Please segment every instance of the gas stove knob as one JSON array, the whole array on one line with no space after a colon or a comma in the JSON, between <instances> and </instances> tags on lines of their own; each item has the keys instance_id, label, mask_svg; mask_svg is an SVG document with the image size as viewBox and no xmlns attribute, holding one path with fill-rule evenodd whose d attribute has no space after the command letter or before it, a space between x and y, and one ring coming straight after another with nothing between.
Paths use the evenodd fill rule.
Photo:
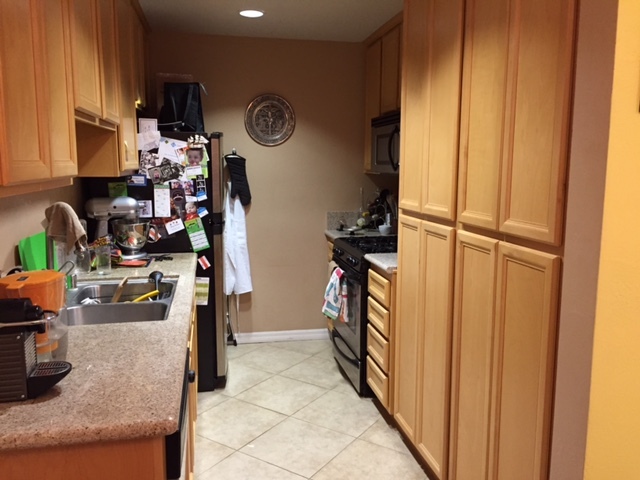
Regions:
<instances>
[{"instance_id":1,"label":"gas stove knob","mask_svg":"<svg viewBox=\"0 0 640 480\"><path fill-rule=\"evenodd\" d=\"M341 256L344 252L342 249L335 247L334 246L333 253L337 255L337 256Z\"/></svg>"},{"instance_id":2,"label":"gas stove knob","mask_svg":"<svg viewBox=\"0 0 640 480\"><path fill-rule=\"evenodd\" d=\"M347 261L350 265L354 266L354 267L358 265L359 261L355 258L351 256L350 255L347 259Z\"/></svg>"}]
</instances>

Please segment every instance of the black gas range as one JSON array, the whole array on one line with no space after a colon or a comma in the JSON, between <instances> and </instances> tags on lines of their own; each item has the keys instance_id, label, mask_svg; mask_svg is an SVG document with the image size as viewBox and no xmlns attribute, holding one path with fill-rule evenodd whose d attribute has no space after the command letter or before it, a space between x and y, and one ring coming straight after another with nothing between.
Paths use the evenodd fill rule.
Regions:
<instances>
[{"instance_id":1,"label":"black gas range","mask_svg":"<svg viewBox=\"0 0 640 480\"><path fill-rule=\"evenodd\" d=\"M363 257L367 254L378 253L392 253L397 252L397 235L386 235L384 236L353 236L339 237L334 240L333 256L333 260L339 263L343 263L355 270L362 273L367 271L369 267L369 262Z\"/></svg>"},{"instance_id":2,"label":"black gas range","mask_svg":"<svg viewBox=\"0 0 640 480\"><path fill-rule=\"evenodd\" d=\"M392 253L397 252L397 235L388 235L386 236L357 236L339 237L334 240L333 259L337 267L343 271L344 284L346 288L347 316L332 321L332 328L330 332L333 345L334 357L342 370L360 395L367 396L371 394L366 382L366 357L368 272L370 264L364 255L376 253Z\"/></svg>"}]
</instances>

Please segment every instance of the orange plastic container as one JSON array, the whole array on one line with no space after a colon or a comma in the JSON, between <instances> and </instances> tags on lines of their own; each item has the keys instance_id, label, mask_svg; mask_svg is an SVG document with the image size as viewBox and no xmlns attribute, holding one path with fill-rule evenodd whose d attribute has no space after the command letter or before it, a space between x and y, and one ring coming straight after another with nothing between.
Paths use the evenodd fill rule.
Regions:
<instances>
[{"instance_id":1,"label":"orange plastic container","mask_svg":"<svg viewBox=\"0 0 640 480\"><path fill-rule=\"evenodd\" d=\"M29 298L34 305L39 305L43 310L57 312L64 306L66 298L66 274L52 270L40 270L36 271L21 272L0 278L0 298ZM47 324L47 332L40 334L36 334L37 354L44 355L50 353L58 348L58 341L49 341L49 324Z\"/></svg>"}]
</instances>

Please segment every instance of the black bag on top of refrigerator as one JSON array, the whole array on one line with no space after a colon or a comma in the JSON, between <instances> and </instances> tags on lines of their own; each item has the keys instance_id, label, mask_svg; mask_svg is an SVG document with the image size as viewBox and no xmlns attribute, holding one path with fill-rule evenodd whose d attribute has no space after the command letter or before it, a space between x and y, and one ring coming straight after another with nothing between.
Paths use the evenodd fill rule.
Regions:
<instances>
[{"instance_id":1,"label":"black bag on top of refrigerator","mask_svg":"<svg viewBox=\"0 0 640 480\"><path fill-rule=\"evenodd\" d=\"M168 82L164 84L164 104L160 111L158 118L159 130L169 130L187 132L205 132L204 125L199 83L172 83Z\"/></svg>"}]
</instances>

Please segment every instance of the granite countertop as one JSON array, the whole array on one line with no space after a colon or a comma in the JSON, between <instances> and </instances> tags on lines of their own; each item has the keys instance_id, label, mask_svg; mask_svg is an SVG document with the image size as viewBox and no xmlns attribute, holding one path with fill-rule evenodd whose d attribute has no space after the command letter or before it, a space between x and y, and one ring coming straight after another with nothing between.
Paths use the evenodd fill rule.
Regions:
<instances>
[{"instance_id":1,"label":"granite countertop","mask_svg":"<svg viewBox=\"0 0 640 480\"><path fill-rule=\"evenodd\" d=\"M352 236L349 231L345 230L343 231L327 229L325 232L325 236L328 241L333 241L339 237ZM382 236L377 230L369 229L365 229L363 230L359 230L353 235L360 236Z\"/></svg>"},{"instance_id":2,"label":"granite countertop","mask_svg":"<svg viewBox=\"0 0 640 480\"><path fill-rule=\"evenodd\" d=\"M191 253L173 253L173 261L152 262L147 268L114 268L109 275L86 274L78 280L120 279L125 276L145 278L154 270L162 271L166 277L179 279L167 320L161 321L79 326L69 327L66 361L72 363L73 369L62 381L41 396L22 402L0 403L0 450L54 446L110 440L120 440L142 437L164 436L177 430L191 311L195 289L196 254Z\"/></svg>"},{"instance_id":3,"label":"granite countertop","mask_svg":"<svg viewBox=\"0 0 640 480\"><path fill-rule=\"evenodd\" d=\"M364 258L372 264L388 273L392 273L397 270L398 261L397 258L397 253L378 253L374 254L366 254Z\"/></svg>"}]
</instances>

